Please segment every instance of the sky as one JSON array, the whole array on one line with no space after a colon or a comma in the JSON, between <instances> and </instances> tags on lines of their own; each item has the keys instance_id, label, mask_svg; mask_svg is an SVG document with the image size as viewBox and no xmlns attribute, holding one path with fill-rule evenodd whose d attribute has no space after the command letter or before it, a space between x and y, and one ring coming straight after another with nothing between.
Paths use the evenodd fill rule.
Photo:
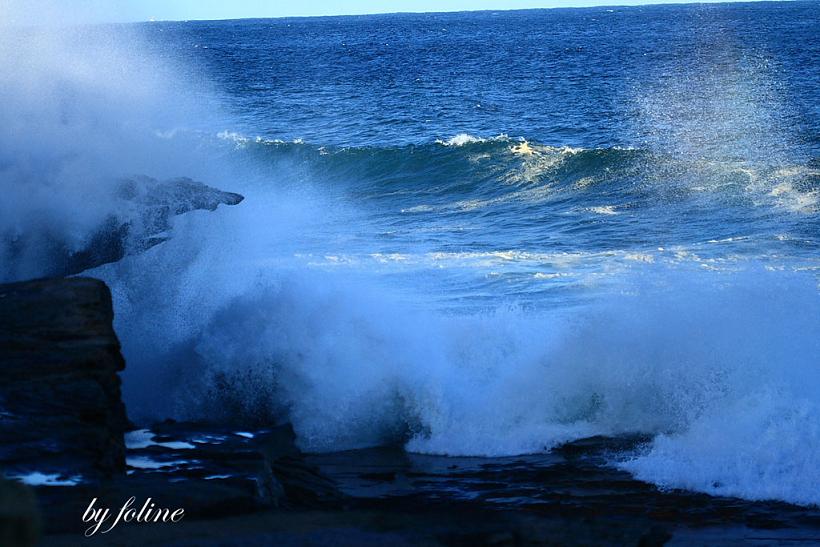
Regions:
<instances>
[{"instance_id":1,"label":"sky","mask_svg":"<svg viewBox=\"0 0 820 547\"><path fill-rule=\"evenodd\" d=\"M71 0L71 10L65 10L66 4L56 0L0 0L0 17L4 22L16 24L128 22L158 20L225 19L333 15L345 15L402 12L426 12L523 9L533 8L576 7L598 5L627 5L669 3L681 3L688 0L397 0L389 1L367 0L145 0Z\"/></svg>"}]
</instances>

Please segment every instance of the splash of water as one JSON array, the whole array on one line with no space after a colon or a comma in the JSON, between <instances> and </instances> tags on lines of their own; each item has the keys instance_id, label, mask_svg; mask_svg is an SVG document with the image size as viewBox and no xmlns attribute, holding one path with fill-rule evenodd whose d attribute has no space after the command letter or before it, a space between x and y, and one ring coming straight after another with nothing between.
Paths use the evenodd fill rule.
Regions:
<instances>
[{"instance_id":1,"label":"splash of water","mask_svg":"<svg viewBox=\"0 0 820 547\"><path fill-rule=\"evenodd\" d=\"M364 212L338 205L331 190L295 185L286 192L269 184L271 172L209 158L184 139L166 138L198 117L204 105L187 105L185 84L168 75L155 58L131 49L137 42L99 29L52 32L19 29L3 33L0 127L0 225L2 278L22 278L41 272L45 241L80 249L105 218L124 215L105 192L113 178L136 172L155 176L234 177L248 198L242 206L217 214L191 213L174 221L175 238L142 254L91 271L110 283L115 299L116 325L127 361L124 391L133 418L184 417L293 422L304 449L325 451L400 442L413 451L458 455L505 455L547 450L563 441L589 435L640 431L655 436L647 451L619 463L639 476L661 484L752 497L773 497L801 503L819 503L820 403L817 396L820 303L813 277L755 268L739 273L664 268L640 261L624 275L596 291L594 305L540 313L514 309L459 314L440 310L418 286L398 286L388 277L360 269L328 272L308 267L296 254L322 240L344 250L368 220ZM525 167L557 151L460 138L444 151L497 145ZM739 133L756 136L768 126L757 108L729 109L727 127L751 118L760 126L744 126ZM670 140L691 151L712 138L695 134L696 123ZM522 180L529 185L555 164L541 163ZM275 174L298 178L285 161ZM662 127L650 104L644 117ZM749 85L717 78L715 85ZM669 120L688 119L678 111Z\"/></svg>"},{"instance_id":2,"label":"splash of water","mask_svg":"<svg viewBox=\"0 0 820 547\"><path fill-rule=\"evenodd\" d=\"M190 120L211 120L219 116L217 108L190 98L184 82L172 79L177 70L167 62L143 55L137 30L126 27L78 26L55 26L59 22L72 19L63 7L40 2L41 16L48 24L37 26L15 26L15 14L29 11L20 4L5 5L0 35L0 100L4 106L0 118L0 280L21 279L46 274L55 254L81 252L107 224L137 223L139 212L125 207L117 197L117 184L120 177L143 174L160 178L203 175L209 179L221 172L205 155L193 153L190 143L162 138L164 130L190 126Z\"/></svg>"}]
</instances>

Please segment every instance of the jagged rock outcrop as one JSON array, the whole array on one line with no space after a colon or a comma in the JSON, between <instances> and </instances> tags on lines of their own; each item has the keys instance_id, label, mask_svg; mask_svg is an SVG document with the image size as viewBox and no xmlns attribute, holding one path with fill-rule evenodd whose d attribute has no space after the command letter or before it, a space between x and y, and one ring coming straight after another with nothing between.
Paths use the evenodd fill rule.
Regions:
<instances>
[{"instance_id":1,"label":"jagged rock outcrop","mask_svg":"<svg viewBox=\"0 0 820 547\"><path fill-rule=\"evenodd\" d=\"M125 472L125 453L123 434L127 426L125 408L120 397L120 381L118 373L124 366L119 343L112 326L113 313L110 291L102 281L88 278L47 279L0 285L0 466L8 476L28 476L38 472L39 482L52 483L80 480L96 480Z\"/></svg>"},{"instance_id":2,"label":"jagged rock outcrop","mask_svg":"<svg viewBox=\"0 0 820 547\"><path fill-rule=\"evenodd\" d=\"M161 181L145 176L135 176L119 180L114 187L115 199L124 203L129 213L122 219L112 215L95 233L86 248L75 252L62 251L53 263L53 269L47 275L69 275L79 273L87 269L119 260L128 254L138 253L164 241L169 237L172 217L196 210L214 211L219 205L237 205L245 198L239 194L222 191L185 177Z\"/></svg>"},{"instance_id":3,"label":"jagged rock outcrop","mask_svg":"<svg viewBox=\"0 0 820 547\"><path fill-rule=\"evenodd\" d=\"M66 233L53 227L47 218L27 223L25 229L0 232L0 280L13 281L31 278L73 275L94 267L120 260L126 255L140 253L171 237L172 217L196 210L214 211L219 205L236 205L245 198L239 194L222 191L188 178L178 178L161 181L145 176L135 176L118 180L100 189L92 208L110 213L101 215L92 228L82 225L78 228L82 243L77 242L78 233Z\"/></svg>"}]
</instances>

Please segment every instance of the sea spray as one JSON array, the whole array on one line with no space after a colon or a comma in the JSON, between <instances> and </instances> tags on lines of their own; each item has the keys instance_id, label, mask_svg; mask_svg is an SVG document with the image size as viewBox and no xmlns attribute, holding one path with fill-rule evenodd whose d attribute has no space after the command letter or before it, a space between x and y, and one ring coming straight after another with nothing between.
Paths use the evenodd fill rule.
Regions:
<instances>
[{"instance_id":1,"label":"sea spray","mask_svg":"<svg viewBox=\"0 0 820 547\"><path fill-rule=\"evenodd\" d=\"M815 465L818 399L812 387L820 378L816 359L820 328L811 318L820 312L816 283L811 276L766 270L753 265L737 273L639 263L590 304L576 309L538 312L510 309L481 314L448 313L427 305L410 307L373 283L310 270L274 268L236 256L225 266L196 264L175 271L179 284L151 266L151 252L100 271L123 300L131 302L120 318L127 346L147 324L150 333L175 332L178 343L168 350L134 349L133 367L150 366L152 375L167 368L169 390L160 396L180 418L208 415L224 421L292 422L304 449L318 452L406 442L407 450L440 454L497 456L545 451L565 441L596 434L641 433L658 437L647 454L622 465L660 483L681 484L677 476L689 477L686 487L702 489L718 484L734 495L764 497L775 490L761 482L753 487L724 469L743 454L761 453L745 466L760 465L760 475L780 482L805 480L809 467L795 468L786 455L766 457L765 439L753 434L738 438L738 423L751 432L764 426L769 438L802 436L806 452L791 444L807 467ZM668 454L669 443L713 443L725 436L727 445L704 458L676 460ZM131 267L153 274L142 277L143 286L124 288L117 275L129 280ZM801 487L775 496L795 502L818 502ZM698 486L691 472L710 464L711 485ZM660 453L667 476L652 468L652 455ZM156 291L181 291L172 298L141 296ZM694 432L710 428L709 437Z\"/></svg>"},{"instance_id":2,"label":"sea spray","mask_svg":"<svg viewBox=\"0 0 820 547\"><path fill-rule=\"evenodd\" d=\"M55 257L83 252L112 226L128 225L136 237L140 231L140 211L118 198L117 192L121 178L141 175L164 178L184 176L202 177L210 182L225 171L183 136L173 141L162 137L164 131L184 127L193 129L196 123L219 118L219 109L202 94L189 94L174 61L145 55L139 28L116 26L66 26L67 10L55 3L46 3L51 9L42 9L43 24L32 26L14 25L15 15L27 12L24 5L5 5L0 13L6 15L0 23L0 97L0 193L0 282L54 274Z\"/></svg>"},{"instance_id":3,"label":"sea spray","mask_svg":"<svg viewBox=\"0 0 820 547\"><path fill-rule=\"evenodd\" d=\"M787 17L749 17L772 6L643 8L615 12L557 11L495 15L448 14L445 23L418 15L391 17L392 47L378 38L384 19L319 21L194 22L52 30L3 28L0 130L0 276L4 281L44 275L52 255L48 249L81 250L108 217L132 224L136 216L109 195L111 180L137 175L165 178L187 176L247 196L235 209L188 213L173 219L162 243L86 273L105 279L113 290L117 330L127 362L123 388L131 417L140 422L173 417L264 424L290 420L304 449L318 452L396 443L422 453L495 456L545 451L565 441L595 434L643 433L653 440L636 454L614 454L611 462L663 487L817 504L818 411L817 170L815 133L792 130L815 119L814 50L798 39L770 49L763 43L812 29L812 7L794 2ZM697 63L691 63L691 26L708 18L707 10L729 10L719 34L741 33L756 51L747 55L741 40L716 58L701 48ZM623 18L622 30L613 33L612 17Z\"/></svg>"}]
</instances>

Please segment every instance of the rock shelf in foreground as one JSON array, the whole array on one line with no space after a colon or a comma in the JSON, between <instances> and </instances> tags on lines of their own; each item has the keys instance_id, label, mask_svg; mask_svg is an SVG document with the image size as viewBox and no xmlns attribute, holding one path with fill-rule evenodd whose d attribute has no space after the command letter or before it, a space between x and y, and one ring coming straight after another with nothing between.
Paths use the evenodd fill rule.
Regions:
<instances>
[{"instance_id":1,"label":"rock shelf in foreground","mask_svg":"<svg viewBox=\"0 0 820 547\"><path fill-rule=\"evenodd\" d=\"M123 473L125 469L125 451L123 435L128 423L121 398L118 372L124 368L120 345L112 326L113 312L110 291L102 281L88 278L47 279L0 285L0 465L8 476L26 476L28 482L69 482L100 479Z\"/></svg>"}]
</instances>

